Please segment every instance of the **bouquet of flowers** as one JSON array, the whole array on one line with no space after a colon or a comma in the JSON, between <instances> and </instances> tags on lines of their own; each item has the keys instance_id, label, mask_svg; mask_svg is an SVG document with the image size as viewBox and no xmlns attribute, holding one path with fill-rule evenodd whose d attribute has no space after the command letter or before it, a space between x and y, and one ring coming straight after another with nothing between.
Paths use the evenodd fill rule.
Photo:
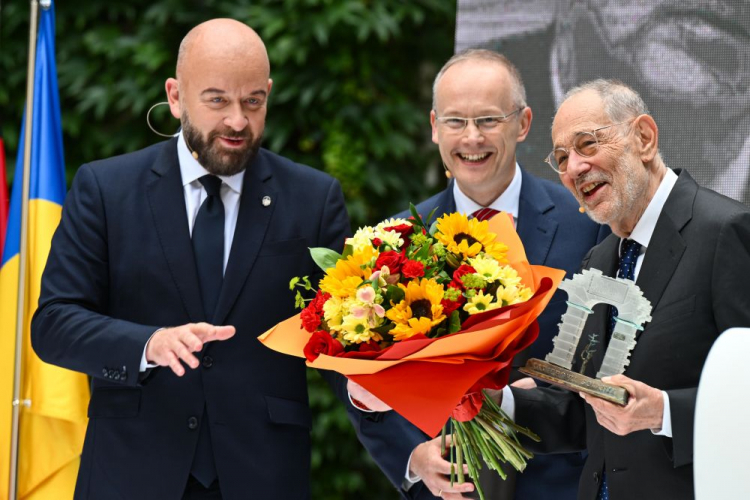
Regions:
<instances>
[{"instance_id":1,"label":"bouquet of flowers","mask_svg":"<svg viewBox=\"0 0 750 500\"><path fill-rule=\"evenodd\" d=\"M462 463L466 463L482 499L477 479L482 459L505 478L501 463L509 463L520 471L532 455L519 444L517 432L538 440L533 433L513 423L482 390L503 388L508 382L512 357L535 340L539 330L535 321L565 274L561 270L529 265L509 216L501 213L489 221L480 221L455 213L443 216L428 228L412 205L410 219L394 219L360 229L347 241L343 255L328 249L310 249L314 260L326 272L313 299L306 300L298 290L296 300L302 312L259 337L271 349L306 358L310 367L335 370L357 382L428 434L435 436L448 422L453 436L450 450L459 483L464 481ZM314 288L306 277L292 279L289 287Z\"/></svg>"}]
</instances>

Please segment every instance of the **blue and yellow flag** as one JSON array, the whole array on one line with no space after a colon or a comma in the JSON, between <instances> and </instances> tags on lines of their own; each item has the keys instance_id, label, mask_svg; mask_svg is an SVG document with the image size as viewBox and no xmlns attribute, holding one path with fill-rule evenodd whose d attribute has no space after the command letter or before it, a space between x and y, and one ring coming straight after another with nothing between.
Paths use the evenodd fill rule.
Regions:
<instances>
[{"instance_id":1,"label":"blue and yellow flag","mask_svg":"<svg viewBox=\"0 0 750 500\"><path fill-rule=\"evenodd\" d=\"M54 6L41 12L35 65L32 145L31 154L26 283L27 296L24 310L22 399L29 403L21 406L18 473L18 497L27 500L63 500L72 498L87 421L86 412L89 396L88 381L84 375L43 363L32 351L29 334L31 318L38 304L41 277L50 248L52 236L61 218L62 204L66 191L60 107L56 72L54 35L55 31ZM23 120L4 251L0 263L0 350L6 357L0 365L0 499L8 495L13 388L15 340L18 300L24 137L26 124Z\"/></svg>"}]
</instances>

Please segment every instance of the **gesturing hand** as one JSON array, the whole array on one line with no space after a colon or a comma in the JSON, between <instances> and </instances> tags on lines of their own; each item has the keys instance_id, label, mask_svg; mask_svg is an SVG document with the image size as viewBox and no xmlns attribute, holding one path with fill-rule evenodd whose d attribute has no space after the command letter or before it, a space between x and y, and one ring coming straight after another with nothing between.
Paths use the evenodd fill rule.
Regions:
<instances>
[{"instance_id":1,"label":"gesturing hand","mask_svg":"<svg viewBox=\"0 0 750 500\"><path fill-rule=\"evenodd\" d=\"M451 486L450 479L451 463L444 458L441 448L441 437L436 438L419 445L413 450L409 466L411 474L418 475L432 494L447 500L456 500L466 498L461 494L471 492L475 489L473 483L467 482L461 484L455 483ZM446 439L446 447L450 448L451 440L450 434ZM464 473L468 475L468 466L464 464Z\"/></svg>"},{"instance_id":2,"label":"gesturing hand","mask_svg":"<svg viewBox=\"0 0 750 500\"><path fill-rule=\"evenodd\" d=\"M235 333L235 326L214 326L207 323L198 323L163 329L153 334L146 347L146 359L149 363L161 366L169 366L177 376L182 376L186 372L180 361L181 360L193 369L199 367L199 360L191 353L200 351L205 343L212 341L221 341L231 338Z\"/></svg>"},{"instance_id":3,"label":"gesturing hand","mask_svg":"<svg viewBox=\"0 0 750 500\"><path fill-rule=\"evenodd\" d=\"M601 378L603 382L624 387L630 395L627 405L623 407L593 396L581 393L581 395L594 411L599 424L615 434L623 436L635 431L649 429L657 431L661 429L664 409L664 403L661 391L645 384L622 375L613 375L615 376Z\"/></svg>"}]
</instances>

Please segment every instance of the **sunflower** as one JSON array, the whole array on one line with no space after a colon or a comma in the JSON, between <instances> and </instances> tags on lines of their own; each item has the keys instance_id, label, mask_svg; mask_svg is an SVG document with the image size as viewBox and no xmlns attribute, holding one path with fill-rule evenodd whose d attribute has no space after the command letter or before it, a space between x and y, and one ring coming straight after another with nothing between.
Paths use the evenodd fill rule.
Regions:
<instances>
[{"instance_id":1,"label":"sunflower","mask_svg":"<svg viewBox=\"0 0 750 500\"><path fill-rule=\"evenodd\" d=\"M394 340L399 341L407 339L417 334L426 334L435 326L442 322L445 318L441 302L444 294L444 287L431 279L411 280L405 287L402 283L398 285L405 293L405 298L399 303L386 312L387 318L394 322L395 326L389 333L394 336Z\"/></svg>"},{"instance_id":2,"label":"sunflower","mask_svg":"<svg viewBox=\"0 0 750 500\"><path fill-rule=\"evenodd\" d=\"M453 213L439 218L436 223L437 231L434 236L440 242L451 252L459 256L463 259L477 256L481 251L501 262L506 262L507 246L495 240L496 235L488 231L488 221L469 220L465 215L458 213Z\"/></svg>"},{"instance_id":3,"label":"sunflower","mask_svg":"<svg viewBox=\"0 0 750 500\"><path fill-rule=\"evenodd\" d=\"M327 269L325 277L321 280L319 288L324 292L329 293L334 297L351 297L355 296L358 286L365 280L369 280L372 273L371 263L377 252L371 246L355 252L345 259L341 259L336 262L336 266Z\"/></svg>"}]
</instances>

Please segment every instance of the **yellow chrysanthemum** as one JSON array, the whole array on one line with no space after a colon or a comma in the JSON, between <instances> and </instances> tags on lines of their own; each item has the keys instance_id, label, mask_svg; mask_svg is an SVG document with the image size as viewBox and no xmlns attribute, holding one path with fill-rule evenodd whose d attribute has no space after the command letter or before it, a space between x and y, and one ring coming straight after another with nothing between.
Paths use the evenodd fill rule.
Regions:
<instances>
[{"instance_id":1,"label":"yellow chrysanthemum","mask_svg":"<svg viewBox=\"0 0 750 500\"><path fill-rule=\"evenodd\" d=\"M440 242L451 252L464 258L475 257L482 251L501 262L506 262L507 245L496 241L496 235L488 231L488 221L469 220L465 215L458 213L452 213L437 220L436 224L437 230L435 237Z\"/></svg>"},{"instance_id":2,"label":"yellow chrysanthemum","mask_svg":"<svg viewBox=\"0 0 750 500\"><path fill-rule=\"evenodd\" d=\"M512 267L507 265L500 267L497 279L501 281L502 285L507 287L510 286L517 286L521 284L521 279L516 270Z\"/></svg>"},{"instance_id":3,"label":"yellow chrysanthemum","mask_svg":"<svg viewBox=\"0 0 750 500\"><path fill-rule=\"evenodd\" d=\"M492 283L500 279L503 274L504 268L508 268L510 266L502 266L493 258L483 255L478 255L477 257L468 259L468 263L476 270L476 274L480 275L484 279L486 283Z\"/></svg>"},{"instance_id":4,"label":"yellow chrysanthemum","mask_svg":"<svg viewBox=\"0 0 750 500\"><path fill-rule=\"evenodd\" d=\"M372 240L375 236L373 228L369 226L364 226L366 227L359 228L352 237L345 240L345 243L352 246L355 252L359 252L366 248L372 247Z\"/></svg>"},{"instance_id":5,"label":"yellow chrysanthemum","mask_svg":"<svg viewBox=\"0 0 750 500\"><path fill-rule=\"evenodd\" d=\"M330 330L337 330L340 326L342 324L344 311L345 301L339 297L331 296L323 305L323 310L324 318Z\"/></svg>"},{"instance_id":6,"label":"yellow chrysanthemum","mask_svg":"<svg viewBox=\"0 0 750 500\"><path fill-rule=\"evenodd\" d=\"M485 295L481 290L468 300L465 305L464 303L463 309L471 315L480 313L496 309L500 307L502 303L494 302L492 301L496 298L491 294Z\"/></svg>"},{"instance_id":7,"label":"yellow chrysanthemum","mask_svg":"<svg viewBox=\"0 0 750 500\"><path fill-rule=\"evenodd\" d=\"M506 287L502 286L499 287L496 293L498 301L502 302L502 306L520 303L524 302L530 299L532 295L531 291L528 287L511 285Z\"/></svg>"},{"instance_id":8,"label":"yellow chrysanthemum","mask_svg":"<svg viewBox=\"0 0 750 500\"><path fill-rule=\"evenodd\" d=\"M345 316L340 330L343 334L343 338L348 342L353 343L360 343L367 342L371 340L380 341L382 340L382 336L378 333L371 330L370 321L367 316L358 317L352 314Z\"/></svg>"},{"instance_id":9,"label":"yellow chrysanthemum","mask_svg":"<svg viewBox=\"0 0 750 500\"><path fill-rule=\"evenodd\" d=\"M409 282L405 287L402 283L398 285L405 293L405 299L386 312L386 316L397 325L390 332L396 341L405 340L417 334L426 334L435 326L442 322L445 318L441 302L444 292L443 286L430 279L424 279L419 281L415 280Z\"/></svg>"},{"instance_id":10,"label":"yellow chrysanthemum","mask_svg":"<svg viewBox=\"0 0 750 500\"><path fill-rule=\"evenodd\" d=\"M377 256L377 251L370 246L357 251L345 259L338 260L335 267L326 270L326 276L320 281L320 290L330 294L335 297L351 297L355 296L357 288L364 280L369 280L372 270L370 266L372 261Z\"/></svg>"}]
</instances>

